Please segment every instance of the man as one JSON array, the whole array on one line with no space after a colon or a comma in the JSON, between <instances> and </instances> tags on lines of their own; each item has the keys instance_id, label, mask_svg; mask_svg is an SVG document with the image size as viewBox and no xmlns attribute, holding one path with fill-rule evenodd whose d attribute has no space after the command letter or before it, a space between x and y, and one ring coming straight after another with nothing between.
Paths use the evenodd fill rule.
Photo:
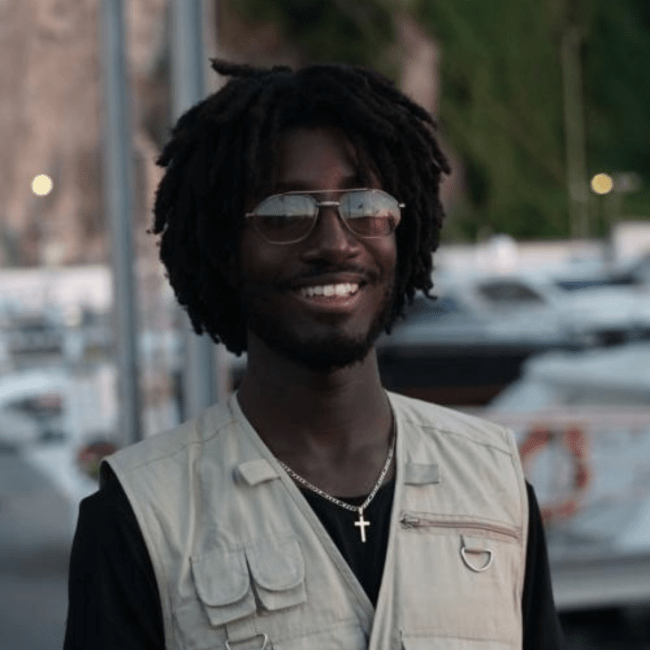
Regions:
<instances>
[{"instance_id":1,"label":"man","mask_svg":"<svg viewBox=\"0 0 650 650\"><path fill-rule=\"evenodd\" d=\"M376 72L338 65L262 70L215 60L214 70L232 78L224 88L190 110L180 119L158 162L167 169L156 196L154 233L161 234L161 257L178 300L187 310L197 333L205 332L235 353L248 352L247 370L237 394L188 423L115 454L103 464L100 491L83 501L72 553L66 649L87 648L371 649L375 650L560 648L538 507L523 476L512 434L497 425L384 391L373 346L379 334L391 326L417 290L431 290L431 253L436 249L443 216L438 194L441 174L449 171L430 116Z\"/></svg>"}]
</instances>

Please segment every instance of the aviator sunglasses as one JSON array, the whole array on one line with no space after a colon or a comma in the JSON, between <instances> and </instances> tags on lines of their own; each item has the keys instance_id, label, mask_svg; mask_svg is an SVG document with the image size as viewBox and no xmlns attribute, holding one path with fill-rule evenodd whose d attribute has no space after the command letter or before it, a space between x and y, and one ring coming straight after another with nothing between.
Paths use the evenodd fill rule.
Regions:
<instances>
[{"instance_id":1,"label":"aviator sunglasses","mask_svg":"<svg viewBox=\"0 0 650 650\"><path fill-rule=\"evenodd\" d=\"M389 194L379 189L351 189L349 190L322 190L310 192L289 192L270 196L265 199L253 210L245 215L255 229L264 239L273 244L292 244L306 239L314 228L317 221L320 207L336 207L341 219L350 232L361 238L378 238L388 236L394 232L401 219L401 210L405 205ZM340 193L339 200L318 201L315 195Z\"/></svg>"}]
</instances>

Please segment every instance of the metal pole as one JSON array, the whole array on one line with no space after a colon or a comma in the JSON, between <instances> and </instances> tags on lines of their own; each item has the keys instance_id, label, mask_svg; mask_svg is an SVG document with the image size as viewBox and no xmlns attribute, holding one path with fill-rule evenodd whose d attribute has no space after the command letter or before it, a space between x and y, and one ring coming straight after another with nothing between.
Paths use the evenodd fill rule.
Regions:
<instances>
[{"instance_id":1,"label":"metal pole","mask_svg":"<svg viewBox=\"0 0 650 650\"><path fill-rule=\"evenodd\" d=\"M125 443L129 444L142 439L138 377L137 329L133 275L134 260L132 238L133 202L132 147L128 84L125 59L125 42L123 18L123 4L121 0L102 0L100 15L104 65L105 151L105 183L111 227L114 294L114 310L118 364L118 385L121 434Z\"/></svg>"},{"instance_id":2,"label":"metal pole","mask_svg":"<svg viewBox=\"0 0 650 650\"><path fill-rule=\"evenodd\" d=\"M206 56L203 31L205 11L202 0L172 0L172 79L173 111L175 120L186 110L203 98L206 93L205 73L206 69ZM185 363L183 379L183 417L187 419L195 416L202 410L214 402L216 397L216 379L219 373L215 365L215 356L214 345L207 335L197 336L192 329L188 319L185 315Z\"/></svg>"},{"instance_id":3,"label":"metal pole","mask_svg":"<svg viewBox=\"0 0 650 650\"><path fill-rule=\"evenodd\" d=\"M587 238L590 234L588 207L588 187L586 163L585 133L580 50L582 40L578 28L569 28L562 39L562 63L567 173L567 179L569 198L570 230L572 238Z\"/></svg>"}]
</instances>

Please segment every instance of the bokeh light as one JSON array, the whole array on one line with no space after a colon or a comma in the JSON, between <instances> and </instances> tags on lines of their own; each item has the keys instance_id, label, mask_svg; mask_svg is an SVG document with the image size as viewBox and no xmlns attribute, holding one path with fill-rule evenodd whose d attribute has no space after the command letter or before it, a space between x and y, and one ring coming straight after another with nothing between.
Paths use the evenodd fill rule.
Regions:
<instances>
[{"instance_id":1,"label":"bokeh light","mask_svg":"<svg viewBox=\"0 0 650 650\"><path fill-rule=\"evenodd\" d=\"M591 187L594 193L601 195L605 195L612 191L614 186L614 182L611 176L605 173L599 173L594 176L591 181Z\"/></svg>"},{"instance_id":2,"label":"bokeh light","mask_svg":"<svg viewBox=\"0 0 650 650\"><path fill-rule=\"evenodd\" d=\"M53 186L53 181L48 175L44 174L40 174L35 176L33 180L31 185L33 193L39 196L45 196L49 194L52 190Z\"/></svg>"}]
</instances>

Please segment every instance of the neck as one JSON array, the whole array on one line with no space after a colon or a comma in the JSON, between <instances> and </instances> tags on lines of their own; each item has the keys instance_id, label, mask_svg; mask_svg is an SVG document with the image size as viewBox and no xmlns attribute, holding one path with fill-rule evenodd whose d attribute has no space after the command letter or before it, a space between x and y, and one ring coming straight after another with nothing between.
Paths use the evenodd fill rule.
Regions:
<instances>
[{"instance_id":1,"label":"neck","mask_svg":"<svg viewBox=\"0 0 650 650\"><path fill-rule=\"evenodd\" d=\"M290 462L292 458L326 454L332 459L353 454L369 447L385 449L388 443L392 419L389 402L381 383L374 348L362 362L344 368L326 372L313 370L286 359L253 338L249 340L248 364L247 371L238 394L238 399L243 412L270 449L281 459Z\"/></svg>"}]
</instances>

